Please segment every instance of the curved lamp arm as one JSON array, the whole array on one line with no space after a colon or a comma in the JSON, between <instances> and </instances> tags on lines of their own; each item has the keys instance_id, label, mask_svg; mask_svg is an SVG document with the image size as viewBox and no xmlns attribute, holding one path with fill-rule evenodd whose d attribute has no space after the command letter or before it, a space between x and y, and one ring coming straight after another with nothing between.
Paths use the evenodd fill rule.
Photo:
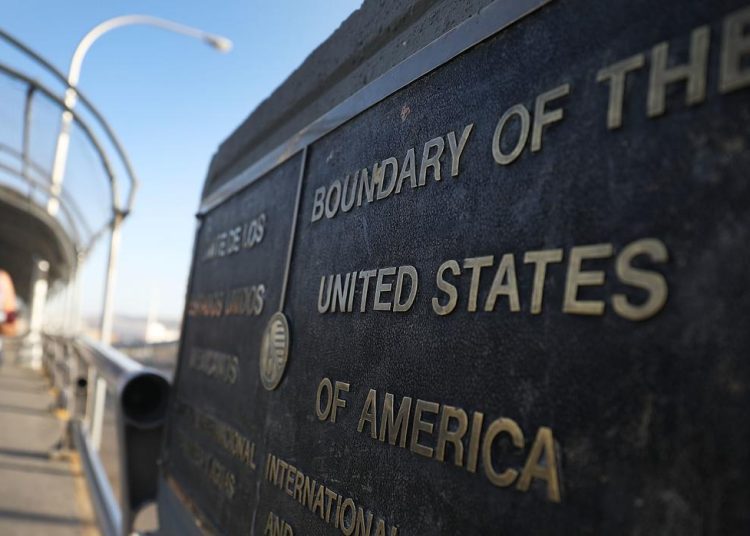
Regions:
<instances>
[{"instance_id":1,"label":"curved lamp arm","mask_svg":"<svg viewBox=\"0 0 750 536\"><path fill-rule=\"evenodd\" d=\"M68 75L68 82L70 86L76 86L79 80L82 64L86 54L93 43L103 34L113 29L128 25L150 25L198 39L220 52L229 52L232 47L232 41L226 37L206 32L202 30L165 19L146 15L133 14L115 17L102 22L89 31L80 41L72 57Z\"/></svg>"}]
</instances>

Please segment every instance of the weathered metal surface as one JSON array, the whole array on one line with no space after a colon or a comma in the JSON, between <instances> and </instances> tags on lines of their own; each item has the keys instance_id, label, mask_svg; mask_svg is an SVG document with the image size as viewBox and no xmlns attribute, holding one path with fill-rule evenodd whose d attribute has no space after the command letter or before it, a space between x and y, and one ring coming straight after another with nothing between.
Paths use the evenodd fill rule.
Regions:
<instances>
[{"instance_id":1,"label":"weathered metal surface","mask_svg":"<svg viewBox=\"0 0 750 536\"><path fill-rule=\"evenodd\" d=\"M364 110L201 216L164 460L171 512L180 503L208 530L231 533L362 534L745 534L750 528L748 443L750 316L748 235L750 103L750 9L741 1L708 2L553 2Z\"/></svg>"}]
</instances>

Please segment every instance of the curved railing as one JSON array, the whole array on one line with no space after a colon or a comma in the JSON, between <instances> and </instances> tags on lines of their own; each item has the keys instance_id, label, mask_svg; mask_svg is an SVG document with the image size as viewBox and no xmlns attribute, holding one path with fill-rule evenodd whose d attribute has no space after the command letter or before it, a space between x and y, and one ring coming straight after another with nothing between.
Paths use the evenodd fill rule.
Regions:
<instances>
[{"instance_id":1,"label":"curved railing","mask_svg":"<svg viewBox=\"0 0 750 536\"><path fill-rule=\"evenodd\" d=\"M102 340L109 342L112 328L112 304L121 224L131 211L138 181L129 159L114 131L101 114L78 88L69 85L65 76L39 54L0 28L0 55L6 46L18 57L13 66L0 59L0 194L13 190L14 195L4 194L4 199L18 208L20 197L28 204L28 211L50 229L49 236L56 237L55 248L66 253L56 270L40 271L36 269L37 259L24 261L29 273L18 274L23 281L42 276L49 294L39 300L31 295L27 284L28 325L42 325L31 302L46 303L45 309L64 319L78 316L79 287L76 283L80 267L96 244L109 233L109 256L105 279L101 333ZM40 334L31 333L28 339L38 347ZM73 110L73 100L65 98L72 92L76 95L77 106ZM59 321L67 329L78 323ZM38 364L38 351L32 361Z\"/></svg>"},{"instance_id":2,"label":"curved railing","mask_svg":"<svg viewBox=\"0 0 750 536\"><path fill-rule=\"evenodd\" d=\"M37 54L1 29L0 39L20 50L64 85L58 96L49 86L15 68L0 62L0 75L21 84L20 92L25 95L23 122L21 126L20 147L14 147L0 138L0 152L12 159L12 163L0 161L2 170L17 179L24 185L28 199L41 206L47 206L50 198L57 198L67 214L68 221L61 222L74 240L77 251L84 256L104 232L131 210L138 181L128 157L112 129L88 99L77 90L80 112L72 110L66 106L63 94L69 87L61 73ZM52 123L64 113L69 113L82 136L81 142L90 146L99 161L100 167L99 172L109 185L109 199L105 202L108 207L109 217L102 221L91 222L75 203L74 197L64 181L60 193L53 191L51 177L51 166L47 168L31 156L35 148L31 146L33 124L32 120L35 101L42 98L52 105ZM111 147L127 180L127 194L123 195L117 171L107 151L107 146ZM69 181L75 173L75 169L68 169L64 176ZM83 115L89 115L94 121L85 120ZM104 134L107 145L97 131ZM44 193L41 197L33 194Z\"/></svg>"}]
</instances>

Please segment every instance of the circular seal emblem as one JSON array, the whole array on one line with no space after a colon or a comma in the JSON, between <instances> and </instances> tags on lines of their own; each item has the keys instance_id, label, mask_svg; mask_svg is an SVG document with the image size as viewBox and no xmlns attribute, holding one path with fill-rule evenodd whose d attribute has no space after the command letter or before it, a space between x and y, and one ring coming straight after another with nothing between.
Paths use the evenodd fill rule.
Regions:
<instances>
[{"instance_id":1,"label":"circular seal emblem","mask_svg":"<svg viewBox=\"0 0 750 536\"><path fill-rule=\"evenodd\" d=\"M277 312L270 319L263 334L259 361L261 382L267 390L274 390L280 382L287 362L290 342L290 332L288 322L283 312Z\"/></svg>"}]
</instances>

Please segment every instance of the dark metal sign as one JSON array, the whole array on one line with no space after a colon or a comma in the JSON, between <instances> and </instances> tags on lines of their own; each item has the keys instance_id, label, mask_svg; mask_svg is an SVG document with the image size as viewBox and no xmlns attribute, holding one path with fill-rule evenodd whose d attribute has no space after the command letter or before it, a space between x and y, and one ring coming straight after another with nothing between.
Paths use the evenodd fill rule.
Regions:
<instances>
[{"instance_id":1,"label":"dark metal sign","mask_svg":"<svg viewBox=\"0 0 750 536\"><path fill-rule=\"evenodd\" d=\"M746 506L750 500L747 417L750 406L748 259L750 183L750 7L741 2L554 2L526 2L510 8L494 5L338 109L276 154L236 179L205 204L198 233L164 462L166 492L190 510L202 529L225 533L362 535L519 533L526 534L741 534L750 528ZM426 68L430 59L450 52L454 58ZM398 70L421 76L397 85ZM379 96L375 89L396 84L400 89Z\"/></svg>"}]
</instances>

